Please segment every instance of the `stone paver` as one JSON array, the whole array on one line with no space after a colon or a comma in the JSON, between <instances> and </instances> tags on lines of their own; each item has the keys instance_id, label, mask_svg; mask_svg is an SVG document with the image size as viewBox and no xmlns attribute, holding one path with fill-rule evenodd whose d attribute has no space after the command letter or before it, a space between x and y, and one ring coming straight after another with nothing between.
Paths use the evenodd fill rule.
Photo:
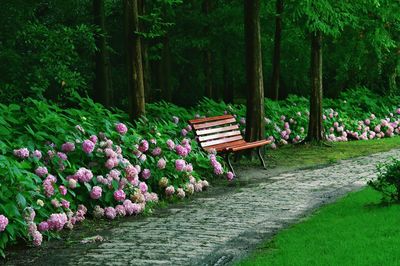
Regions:
<instances>
[{"instance_id":1,"label":"stone paver","mask_svg":"<svg viewBox=\"0 0 400 266\"><path fill-rule=\"evenodd\" d=\"M71 246L72 252L58 252L50 261L58 261L68 265L210 265L224 265L229 264L245 255L264 239L272 237L279 229L297 221L322 204L329 202L348 192L364 186L367 180L376 177L376 163L388 160L390 156L399 157L400 149L344 161L322 168L301 170L268 177L268 171L261 170L248 172L240 172L241 176L250 175L258 175L255 182L242 187L238 186L230 186L219 192L195 199L186 204L178 204L153 216L137 219L128 219L106 233L106 241L86 248ZM49 258L40 258L35 264L46 264Z\"/></svg>"}]
</instances>

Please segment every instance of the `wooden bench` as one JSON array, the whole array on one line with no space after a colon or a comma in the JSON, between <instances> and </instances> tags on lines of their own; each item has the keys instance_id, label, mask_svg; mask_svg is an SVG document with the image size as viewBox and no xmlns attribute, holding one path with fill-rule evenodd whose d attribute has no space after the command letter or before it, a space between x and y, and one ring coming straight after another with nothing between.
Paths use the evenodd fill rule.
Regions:
<instances>
[{"instance_id":1,"label":"wooden bench","mask_svg":"<svg viewBox=\"0 0 400 266\"><path fill-rule=\"evenodd\" d=\"M219 116L188 120L193 129L197 140L202 149L209 152L211 150L215 149L217 153L223 155L231 171L235 174L234 170L230 161L230 154L250 149L258 148L258 156L263 167L266 168L264 160L260 148L272 142L268 140L263 140L252 142L246 142L243 138L240 131L239 126L235 118L231 115L223 115Z\"/></svg>"}]
</instances>

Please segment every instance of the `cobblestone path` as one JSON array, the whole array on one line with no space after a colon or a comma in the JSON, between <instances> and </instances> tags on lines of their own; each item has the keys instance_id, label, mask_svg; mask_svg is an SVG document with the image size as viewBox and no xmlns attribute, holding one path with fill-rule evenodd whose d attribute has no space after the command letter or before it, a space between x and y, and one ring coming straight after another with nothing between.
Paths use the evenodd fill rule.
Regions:
<instances>
[{"instance_id":1,"label":"cobblestone path","mask_svg":"<svg viewBox=\"0 0 400 266\"><path fill-rule=\"evenodd\" d=\"M187 203L174 205L153 216L123 221L106 233L105 241L87 248L81 244L72 245L68 253L64 249L50 256L33 261L37 266L57 261L66 265L223 265L230 264L245 255L264 239L272 237L279 229L297 221L322 204L329 202L350 191L364 186L368 180L375 176L376 163L387 160L391 156L399 157L400 149L387 152L343 161L326 167L302 170L270 176L268 171L258 169L241 171L241 176L252 175L256 181L243 186L234 186L224 187L203 197L196 198Z\"/></svg>"}]
</instances>

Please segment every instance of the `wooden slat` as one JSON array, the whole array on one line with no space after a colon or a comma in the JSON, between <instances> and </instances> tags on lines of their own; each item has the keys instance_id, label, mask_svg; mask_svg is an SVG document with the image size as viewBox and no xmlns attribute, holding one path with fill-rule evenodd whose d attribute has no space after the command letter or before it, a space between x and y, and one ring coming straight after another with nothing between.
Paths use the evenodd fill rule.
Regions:
<instances>
[{"instance_id":1,"label":"wooden slat","mask_svg":"<svg viewBox=\"0 0 400 266\"><path fill-rule=\"evenodd\" d=\"M227 147L226 150L234 152L247 149L250 149L266 145L271 143L271 141L269 140L262 140L260 141L252 142L244 144L245 145L240 145L231 147Z\"/></svg>"},{"instance_id":2,"label":"wooden slat","mask_svg":"<svg viewBox=\"0 0 400 266\"><path fill-rule=\"evenodd\" d=\"M200 129L202 129L216 126L228 124L237 122L236 121L235 118L230 118L228 119L220 120L212 122L208 122L199 124L194 124L193 127L195 130Z\"/></svg>"},{"instance_id":3,"label":"wooden slat","mask_svg":"<svg viewBox=\"0 0 400 266\"><path fill-rule=\"evenodd\" d=\"M238 136L231 137L225 138L204 142L201 143L201 147L206 147L214 145L219 144L230 142L242 139L242 136L240 135Z\"/></svg>"},{"instance_id":4,"label":"wooden slat","mask_svg":"<svg viewBox=\"0 0 400 266\"><path fill-rule=\"evenodd\" d=\"M214 149L218 152L223 150L227 147L232 147L245 144L246 143L243 139L241 140L236 141L220 144L209 146L204 148L205 150L209 150Z\"/></svg>"},{"instance_id":5,"label":"wooden slat","mask_svg":"<svg viewBox=\"0 0 400 266\"><path fill-rule=\"evenodd\" d=\"M216 128L206 129L200 130L196 130L195 134L198 136L209 134L221 132L229 131L237 129L239 129L239 127L236 123L236 125L229 126Z\"/></svg>"},{"instance_id":6,"label":"wooden slat","mask_svg":"<svg viewBox=\"0 0 400 266\"><path fill-rule=\"evenodd\" d=\"M201 123L214 121L221 120L229 118L233 118L233 116L231 115L220 115L222 116L217 116L211 117L201 118L189 120L189 123L193 125L193 124L197 124Z\"/></svg>"},{"instance_id":7,"label":"wooden slat","mask_svg":"<svg viewBox=\"0 0 400 266\"><path fill-rule=\"evenodd\" d=\"M223 133L213 134L211 135L201 136L197 139L201 142L207 141L210 140L224 138L232 136L241 135L240 131L238 130L236 130L234 131L227 132Z\"/></svg>"}]
</instances>

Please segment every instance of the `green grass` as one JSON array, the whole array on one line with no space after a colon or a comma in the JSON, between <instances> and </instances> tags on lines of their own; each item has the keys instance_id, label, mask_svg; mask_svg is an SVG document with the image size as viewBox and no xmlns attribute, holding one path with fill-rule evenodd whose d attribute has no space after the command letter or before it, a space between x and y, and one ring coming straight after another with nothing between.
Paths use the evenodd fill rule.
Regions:
<instances>
[{"instance_id":1,"label":"green grass","mask_svg":"<svg viewBox=\"0 0 400 266\"><path fill-rule=\"evenodd\" d=\"M271 241L265 243L246 259L237 264L241 266L252 265L358 265L400 265L400 204L385 205L380 204L380 194L369 187L359 192L351 193L333 204L323 207L317 211L308 219L281 232Z\"/></svg>"},{"instance_id":2,"label":"green grass","mask_svg":"<svg viewBox=\"0 0 400 266\"><path fill-rule=\"evenodd\" d=\"M346 159L359 156L363 156L375 153L387 151L394 148L400 148L400 137L396 137L392 138L389 138L365 141L355 141L335 143L330 143L332 147L309 145L292 145L284 146L276 150L267 150L267 161L270 167L308 167L316 165L333 163L341 159Z\"/></svg>"}]
</instances>

